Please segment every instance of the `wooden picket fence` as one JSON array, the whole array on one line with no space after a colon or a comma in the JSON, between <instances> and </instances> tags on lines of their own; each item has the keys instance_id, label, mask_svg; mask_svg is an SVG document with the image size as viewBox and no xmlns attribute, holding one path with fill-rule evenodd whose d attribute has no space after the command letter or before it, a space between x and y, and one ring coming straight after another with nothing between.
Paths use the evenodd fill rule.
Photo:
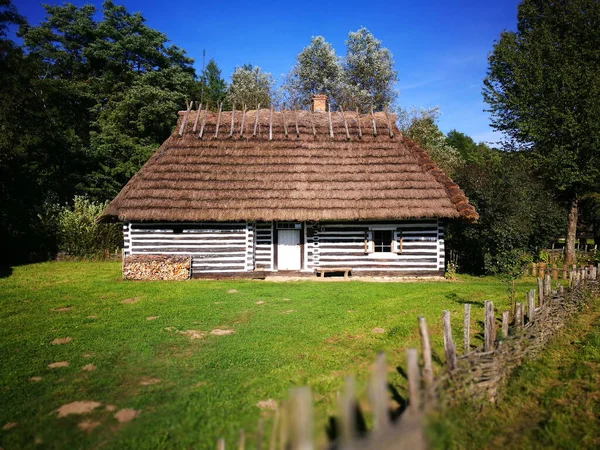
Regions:
<instances>
[{"instance_id":1,"label":"wooden picket fence","mask_svg":"<svg viewBox=\"0 0 600 450\"><path fill-rule=\"evenodd\" d=\"M552 290L550 273L538 279L538 290L527 291L525 303L516 303L514 312L504 310L498 322L491 301L485 301L484 314L483 344L473 349L471 343L471 304L464 304L463 352L459 356L454 342L449 311L443 311L442 316L445 366L438 375L434 375L430 338L425 317L417 317L421 342L421 363L417 348L406 348L406 371L408 386L407 407L395 421L390 420L394 413L389 408L388 368L385 355L381 352L376 357L368 387L369 404L373 419L373 427L367 434L358 432L357 419L361 416L354 377L346 377L342 394L338 395L337 438L325 448L341 450L420 450L428 448L424 430L424 418L426 414L456 400L468 398L479 398L495 401L498 389L509 374L525 358L536 356L541 352L547 342L586 301L586 292L591 290L597 295L600 291L599 275L600 267L589 266L571 271L569 288L565 289L560 283ZM311 450L317 448L314 438L312 394L309 386L290 389L287 400L281 402L274 414L270 433L265 433L263 420L259 419L253 447L259 450ZM245 432L241 429L238 442L230 448L248 449ZM217 450L226 450L225 439L218 439Z\"/></svg>"}]
</instances>

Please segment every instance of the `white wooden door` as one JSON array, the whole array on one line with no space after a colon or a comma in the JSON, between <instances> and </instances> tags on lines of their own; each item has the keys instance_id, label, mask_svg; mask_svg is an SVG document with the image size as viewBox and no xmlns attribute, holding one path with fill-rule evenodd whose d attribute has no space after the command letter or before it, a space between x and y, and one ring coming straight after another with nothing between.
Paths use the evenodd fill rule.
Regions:
<instances>
[{"instance_id":1,"label":"white wooden door","mask_svg":"<svg viewBox=\"0 0 600 450\"><path fill-rule=\"evenodd\" d=\"M278 231L278 270L300 270L301 268L300 230L292 229L282 229Z\"/></svg>"}]
</instances>

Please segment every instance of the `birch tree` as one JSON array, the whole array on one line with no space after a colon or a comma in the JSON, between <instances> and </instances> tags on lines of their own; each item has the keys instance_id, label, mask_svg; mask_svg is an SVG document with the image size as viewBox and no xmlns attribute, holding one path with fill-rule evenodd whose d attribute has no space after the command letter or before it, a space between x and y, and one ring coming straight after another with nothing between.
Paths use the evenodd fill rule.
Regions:
<instances>
[{"instance_id":1,"label":"birch tree","mask_svg":"<svg viewBox=\"0 0 600 450\"><path fill-rule=\"evenodd\" d=\"M260 67L253 67L250 63L241 67L237 67L232 75L227 97L231 104L241 107L246 104L249 108L256 108L259 103L262 108L271 106L274 82L271 74L267 72L263 72Z\"/></svg>"}]
</instances>

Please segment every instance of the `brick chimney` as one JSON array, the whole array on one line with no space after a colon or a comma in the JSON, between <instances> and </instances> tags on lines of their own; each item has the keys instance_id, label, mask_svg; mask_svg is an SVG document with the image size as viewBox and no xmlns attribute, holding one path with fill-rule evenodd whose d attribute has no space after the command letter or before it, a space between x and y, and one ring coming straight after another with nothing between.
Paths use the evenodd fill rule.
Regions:
<instances>
[{"instance_id":1,"label":"brick chimney","mask_svg":"<svg viewBox=\"0 0 600 450\"><path fill-rule=\"evenodd\" d=\"M315 94L312 98L312 110L315 112L326 112L327 99L327 95L319 94Z\"/></svg>"}]
</instances>

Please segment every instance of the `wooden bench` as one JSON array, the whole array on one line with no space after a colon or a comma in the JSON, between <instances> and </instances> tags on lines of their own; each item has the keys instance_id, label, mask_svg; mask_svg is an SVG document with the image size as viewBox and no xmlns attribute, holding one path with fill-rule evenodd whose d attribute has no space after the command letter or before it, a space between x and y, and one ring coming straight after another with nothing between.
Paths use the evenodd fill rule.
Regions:
<instances>
[{"instance_id":1,"label":"wooden bench","mask_svg":"<svg viewBox=\"0 0 600 450\"><path fill-rule=\"evenodd\" d=\"M321 278L324 278L325 274L325 273L329 273L344 272L344 278L348 278L349 273L353 270L349 267L333 267L331 268L319 268L315 269L315 271L319 277L319 274Z\"/></svg>"}]
</instances>

